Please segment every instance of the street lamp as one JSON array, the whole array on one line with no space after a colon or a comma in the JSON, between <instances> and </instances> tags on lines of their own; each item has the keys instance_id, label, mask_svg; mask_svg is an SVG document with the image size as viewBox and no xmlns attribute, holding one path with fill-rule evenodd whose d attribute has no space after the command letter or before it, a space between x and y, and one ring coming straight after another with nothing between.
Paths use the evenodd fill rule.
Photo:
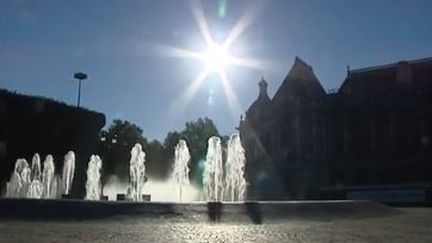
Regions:
<instances>
[{"instance_id":1,"label":"street lamp","mask_svg":"<svg viewBox=\"0 0 432 243\"><path fill-rule=\"evenodd\" d=\"M80 72L74 74L74 78L78 80L78 92L77 107L80 107L80 103L81 89L81 84L82 80L88 79L87 78L87 74Z\"/></svg>"}]
</instances>

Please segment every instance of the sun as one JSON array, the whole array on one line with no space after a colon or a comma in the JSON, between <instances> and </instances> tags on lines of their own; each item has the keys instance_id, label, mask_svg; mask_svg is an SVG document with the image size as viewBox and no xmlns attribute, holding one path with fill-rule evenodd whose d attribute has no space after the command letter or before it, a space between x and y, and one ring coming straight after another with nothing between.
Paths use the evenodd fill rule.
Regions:
<instances>
[{"instance_id":1,"label":"sun","mask_svg":"<svg viewBox=\"0 0 432 243\"><path fill-rule=\"evenodd\" d=\"M183 108L187 106L191 99L196 93L205 81L212 73L216 74L221 82L230 110L234 119L236 112L243 110L240 105L230 80L226 69L229 67L237 67L239 66L259 70L266 70L269 65L264 60L250 58L240 57L230 52L230 49L235 51L233 44L238 40L253 21L261 8L257 5L253 4L248 7L240 18L229 32L226 37L219 42L214 39L211 32L202 7L199 0L190 0L193 17L194 17L205 45L205 50L199 51L171 46L165 47L162 51L167 54L177 57L196 59L203 63L204 67L190 83L182 93L174 100L172 107L177 110L180 105Z\"/></svg>"},{"instance_id":2,"label":"sun","mask_svg":"<svg viewBox=\"0 0 432 243\"><path fill-rule=\"evenodd\" d=\"M201 58L202 60L205 64L207 69L211 71L223 71L226 67L232 63L232 58L229 52L228 48L225 47L221 45L214 43L213 43L208 46L207 50L202 53L201 54Z\"/></svg>"}]
</instances>

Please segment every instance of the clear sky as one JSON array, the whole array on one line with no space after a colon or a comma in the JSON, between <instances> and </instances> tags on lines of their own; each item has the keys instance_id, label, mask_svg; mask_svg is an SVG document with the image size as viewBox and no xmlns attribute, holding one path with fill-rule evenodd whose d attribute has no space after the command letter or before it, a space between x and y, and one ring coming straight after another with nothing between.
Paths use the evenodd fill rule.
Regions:
<instances>
[{"instance_id":1,"label":"clear sky","mask_svg":"<svg viewBox=\"0 0 432 243\"><path fill-rule=\"evenodd\" d=\"M325 89L339 88L346 74L346 65L357 68L432 56L432 0L365 0L359 1L339 0L329 1L315 0L274 0L260 1L242 0L202 1L201 5L213 39L223 41L242 16L253 16L247 28L231 46L230 51L237 56L260 60L263 65L258 68L230 66L226 69L228 79L238 100L238 104L233 111L228 104L219 75L211 72L187 103L180 105L178 99L205 66L201 60L173 56L168 47L182 48L201 52L207 48L193 13L191 1L182 0L75 0L71 1L51 0L0 0L0 87L26 94L45 96L71 104L76 104L77 85L72 78L74 71L88 72L89 80L83 84L82 106L105 113L108 122L115 118L126 119L136 123L143 128L145 137L163 139L167 131L183 129L185 122L204 116L212 118L224 135L234 131L240 116L257 97L259 80L263 75L269 83L269 92L272 96L289 70L295 56L299 56L312 66Z\"/></svg>"}]
</instances>

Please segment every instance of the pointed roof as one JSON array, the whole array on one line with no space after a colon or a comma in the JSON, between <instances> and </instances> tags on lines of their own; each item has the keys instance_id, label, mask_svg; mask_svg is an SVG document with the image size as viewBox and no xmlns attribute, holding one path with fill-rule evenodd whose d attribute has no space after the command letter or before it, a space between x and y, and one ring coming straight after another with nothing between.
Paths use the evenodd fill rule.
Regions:
<instances>
[{"instance_id":1,"label":"pointed roof","mask_svg":"<svg viewBox=\"0 0 432 243\"><path fill-rule=\"evenodd\" d=\"M267 90L267 83L263 77L262 78L258 85L259 85L259 93L258 97L252 104L249 108L246 113L246 117L250 119L251 118L257 119L262 116L266 114L269 110L271 103L271 101L268 95Z\"/></svg>"},{"instance_id":2,"label":"pointed roof","mask_svg":"<svg viewBox=\"0 0 432 243\"><path fill-rule=\"evenodd\" d=\"M303 96L307 97L311 99L317 99L322 98L326 94L318 79L313 72L312 67L298 57L296 57L294 63L289 72L274 96L273 101L277 103L285 99L282 97L291 96Z\"/></svg>"}]
</instances>

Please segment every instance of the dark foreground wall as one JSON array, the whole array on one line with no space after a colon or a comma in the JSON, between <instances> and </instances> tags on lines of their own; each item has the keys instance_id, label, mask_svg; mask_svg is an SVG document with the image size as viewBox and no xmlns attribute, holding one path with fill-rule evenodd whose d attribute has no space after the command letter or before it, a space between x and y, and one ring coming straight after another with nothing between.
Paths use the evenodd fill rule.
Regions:
<instances>
[{"instance_id":1,"label":"dark foreground wall","mask_svg":"<svg viewBox=\"0 0 432 243\"><path fill-rule=\"evenodd\" d=\"M61 173L64 155L70 150L74 151L76 155L76 168L72 194L77 197L82 197L84 194L85 172L89 158L92 153L96 153L96 149L99 131L105 124L105 116L100 113L67 105L63 103L48 99L39 97L29 96L12 93L4 90L0 90L0 182L3 190L7 182L14 167L15 160L18 158L25 158L30 162L34 153L40 153L42 162L47 154L53 154L57 173Z\"/></svg>"},{"instance_id":2,"label":"dark foreground wall","mask_svg":"<svg viewBox=\"0 0 432 243\"><path fill-rule=\"evenodd\" d=\"M116 216L124 216L166 218L173 222L204 222L208 221L221 222L246 222L250 220L256 224L265 223L270 220L283 220L298 219L307 220L347 218L362 218L386 216L398 213L397 210L372 201L258 201L236 202L206 202L184 203L149 202L131 202L64 200L13 199L0 199L0 219L10 218L14 219L57 220L101 219Z\"/></svg>"}]
</instances>

